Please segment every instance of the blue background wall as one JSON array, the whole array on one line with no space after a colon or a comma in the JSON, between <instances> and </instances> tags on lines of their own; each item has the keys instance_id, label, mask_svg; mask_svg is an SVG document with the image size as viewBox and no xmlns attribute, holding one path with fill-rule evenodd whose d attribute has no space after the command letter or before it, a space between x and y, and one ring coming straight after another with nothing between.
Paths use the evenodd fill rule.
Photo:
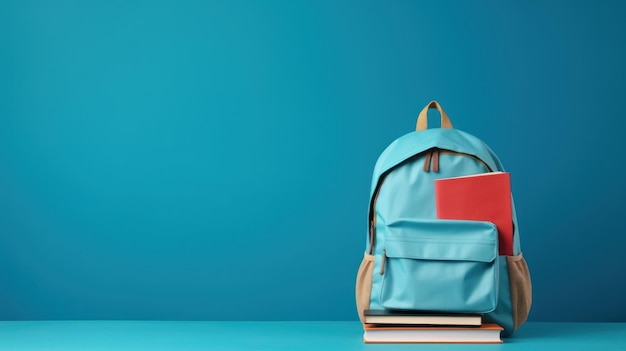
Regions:
<instances>
[{"instance_id":1,"label":"blue background wall","mask_svg":"<svg viewBox=\"0 0 626 351\"><path fill-rule=\"evenodd\" d=\"M393 139L413 129L417 113L431 98L440 100L456 127L480 137L497 152L512 176L524 251L533 275L534 299L531 321L626 321L624 255L626 224L623 218L624 178L625 23L623 2L503 1L20 1L0 2L0 319L356 319L353 294L355 274L364 250L369 183L376 157Z\"/></svg>"}]
</instances>

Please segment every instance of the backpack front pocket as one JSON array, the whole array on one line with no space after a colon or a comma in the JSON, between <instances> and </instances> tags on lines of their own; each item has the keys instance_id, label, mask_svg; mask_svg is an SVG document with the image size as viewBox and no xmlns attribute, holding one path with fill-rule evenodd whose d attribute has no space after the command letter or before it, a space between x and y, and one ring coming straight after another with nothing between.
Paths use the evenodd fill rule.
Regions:
<instances>
[{"instance_id":1,"label":"backpack front pocket","mask_svg":"<svg viewBox=\"0 0 626 351\"><path fill-rule=\"evenodd\" d=\"M466 313L488 313L495 309L497 302L498 273L497 264L498 251L497 230L495 225L489 222L448 220L412 221L402 220L388 224L380 272L383 276L379 303L385 308L392 309Z\"/></svg>"}]
</instances>

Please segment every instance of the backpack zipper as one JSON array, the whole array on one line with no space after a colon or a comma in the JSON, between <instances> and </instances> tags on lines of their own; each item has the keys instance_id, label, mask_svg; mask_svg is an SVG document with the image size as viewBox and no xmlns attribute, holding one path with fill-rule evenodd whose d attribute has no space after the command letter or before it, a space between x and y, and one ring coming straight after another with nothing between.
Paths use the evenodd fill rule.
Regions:
<instances>
[{"instance_id":1,"label":"backpack zipper","mask_svg":"<svg viewBox=\"0 0 626 351\"><path fill-rule=\"evenodd\" d=\"M493 171L489 165L481 159L476 156L470 154L454 151L443 149L438 149L438 153L441 154L446 154L460 156L468 157L473 159L483 165L487 171L488 172L493 172Z\"/></svg>"},{"instance_id":2,"label":"backpack zipper","mask_svg":"<svg viewBox=\"0 0 626 351\"><path fill-rule=\"evenodd\" d=\"M473 159L483 165L488 172L494 171L482 160L474 155L445 149L434 148L428 150L425 154L425 158L423 170L426 172L430 172L431 170L434 172L439 172L439 158L440 154L446 154L460 156L468 157Z\"/></svg>"}]
</instances>

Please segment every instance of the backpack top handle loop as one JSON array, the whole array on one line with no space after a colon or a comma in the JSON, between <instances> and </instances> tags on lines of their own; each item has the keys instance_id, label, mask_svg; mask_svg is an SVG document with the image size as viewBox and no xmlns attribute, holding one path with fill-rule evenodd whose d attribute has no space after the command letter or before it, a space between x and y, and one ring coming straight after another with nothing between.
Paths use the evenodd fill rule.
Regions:
<instances>
[{"instance_id":1,"label":"backpack top handle loop","mask_svg":"<svg viewBox=\"0 0 626 351\"><path fill-rule=\"evenodd\" d=\"M440 112L441 118L441 128L453 128L452 124L448 116L437 101L433 100L419 113L417 120L416 127L416 131L419 131L428 129L428 110L432 108L436 108Z\"/></svg>"}]
</instances>

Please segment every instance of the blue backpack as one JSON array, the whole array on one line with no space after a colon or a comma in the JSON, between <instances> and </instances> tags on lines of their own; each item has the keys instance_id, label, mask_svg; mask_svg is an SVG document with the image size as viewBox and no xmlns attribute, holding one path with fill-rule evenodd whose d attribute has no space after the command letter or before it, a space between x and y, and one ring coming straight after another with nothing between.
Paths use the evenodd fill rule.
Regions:
<instances>
[{"instance_id":1,"label":"blue backpack","mask_svg":"<svg viewBox=\"0 0 626 351\"><path fill-rule=\"evenodd\" d=\"M532 301L530 274L521 252L519 232L514 204L512 208L514 244L512 256L498 256L497 229L493 223L477 221L436 219L434 181L438 179L505 170L492 150L484 143L472 135L453 128L449 118L437 102L432 100L419 114L415 131L398 138L382 152L375 166L370 193L369 224L365 253L357 274L356 289L357 310L363 323L365 310L406 310L482 314L484 322L498 324L504 328L503 336L509 336L526 321ZM428 111L435 107L441 115L441 128L428 128Z\"/></svg>"}]
</instances>

